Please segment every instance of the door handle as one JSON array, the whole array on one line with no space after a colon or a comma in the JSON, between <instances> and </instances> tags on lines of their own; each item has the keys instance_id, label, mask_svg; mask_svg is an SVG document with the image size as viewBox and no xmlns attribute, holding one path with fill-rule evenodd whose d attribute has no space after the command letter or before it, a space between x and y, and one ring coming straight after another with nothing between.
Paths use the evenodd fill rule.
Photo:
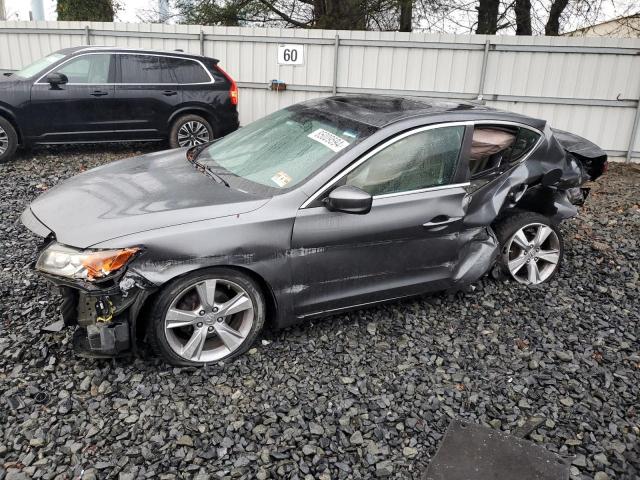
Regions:
<instances>
[{"instance_id":1,"label":"door handle","mask_svg":"<svg viewBox=\"0 0 640 480\"><path fill-rule=\"evenodd\" d=\"M429 222L423 224L423 227L427 228L431 228L440 227L460 220L463 217L450 217L446 215L438 215L430 220Z\"/></svg>"},{"instance_id":2,"label":"door handle","mask_svg":"<svg viewBox=\"0 0 640 480\"><path fill-rule=\"evenodd\" d=\"M96 97L104 96L108 95L108 92L104 91L97 90L92 92L91 91L90 95Z\"/></svg>"},{"instance_id":3,"label":"door handle","mask_svg":"<svg viewBox=\"0 0 640 480\"><path fill-rule=\"evenodd\" d=\"M170 96L177 95L178 92L174 90L165 90L161 93L166 96Z\"/></svg>"}]
</instances>

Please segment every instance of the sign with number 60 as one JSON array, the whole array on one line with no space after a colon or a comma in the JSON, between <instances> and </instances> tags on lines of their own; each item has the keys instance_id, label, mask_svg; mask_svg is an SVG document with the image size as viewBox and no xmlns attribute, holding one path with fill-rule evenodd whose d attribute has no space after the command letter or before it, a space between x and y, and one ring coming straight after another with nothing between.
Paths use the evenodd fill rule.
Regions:
<instances>
[{"instance_id":1,"label":"sign with number 60","mask_svg":"<svg viewBox=\"0 0 640 480\"><path fill-rule=\"evenodd\" d=\"M300 44L280 44L278 47L278 64L287 65L304 65L304 45Z\"/></svg>"}]
</instances>

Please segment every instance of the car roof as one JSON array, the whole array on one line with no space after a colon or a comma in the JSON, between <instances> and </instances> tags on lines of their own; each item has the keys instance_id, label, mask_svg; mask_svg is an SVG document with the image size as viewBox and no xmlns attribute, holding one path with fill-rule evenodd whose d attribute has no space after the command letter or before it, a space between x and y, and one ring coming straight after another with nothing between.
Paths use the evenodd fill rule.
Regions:
<instances>
[{"instance_id":1,"label":"car roof","mask_svg":"<svg viewBox=\"0 0 640 480\"><path fill-rule=\"evenodd\" d=\"M59 50L59 52L67 55L85 52L122 52L133 53L154 54L158 54L175 56L202 60L205 59L218 63L218 59L187 53L177 50L170 51L162 50L144 49L110 46L100 46L96 45L94 46L85 46L71 47Z\"/></svg>"},{"instance_id":2,"label":"car roof","mask_svg":"<svg viewBox=\"0 0 640 480\"><path fill-rule=\"evenodd\" d=\"M373 126L380 128L410 118L422 117L426 119L438 117L438 121L479 120L511 121L528 125L542 130L547 122L542 120L515 113L492 108L480 103L454 100L409 96L387 95L342 95L310 100L304 103L307 107L329 112ZM452 119L442 120L443 115Z\"/></svg>"}]
</instances>

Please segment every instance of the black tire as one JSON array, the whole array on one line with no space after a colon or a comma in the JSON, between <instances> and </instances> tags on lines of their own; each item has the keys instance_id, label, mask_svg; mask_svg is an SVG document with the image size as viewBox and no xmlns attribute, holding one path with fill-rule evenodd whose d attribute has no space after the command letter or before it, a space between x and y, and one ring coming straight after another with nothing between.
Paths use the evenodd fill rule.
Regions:
<instances>
[{"instance_id":1,"label":"black tire","mask_svg":"<svg viewBox=\"0 0 640 480\"><path fill-rule=\"evenodd\" d=\"M208 120L201 116L193 114L188 114L178 117L172 124L169 135L169 143L172 148L180 148L186 145L180 145L178 136L181 128L190 122L196 122L202 124L206 129L208 133L208 141L212 141L214 138L214 132L211 125Z\"/></svg>"},{"instance_id":2,"label":"black tire","mask_svg":"<svg viewBox=\"0 0 640 480\"><path fill-rule=\"evenodd\" d=\"M0 151L5 150L0 155L0 163L5 163L12 159L17 149L19 141L17 133L11 123L3 117L0 117Z\"/></svg>"},{"instance_id":3,"label":"black tire","mask_svg":"<svg viewBox=\"0 0 640 480\"><path fill-rule=\"evenodd\" d=\"M563 261L564 249L564 243L561 231L558 227L549 217L533 212L519 212L505 217L499 220L493 227L500 244L500 253L497 264L497 269L492 276L497 279L509 278L525 284L537 284L549 282L557 273ZM527 252L529 260L519 268L527 268L527 278L530 272L528 264L532 262L536 263L533 267L539 270L537 264L541 263L544 270L544 279L538 282L530 282L522 278L524 274L513 274L509 267L509 261L524 257L520 255L514 257L514 250L520 250L522 255L525 251L516 244L510 251L511 240L520 230L524 229L525 234L529 235L534 231L536 225L542 225L550 228L555 235L555 239L551 233L538 249L544 252L557 251L557 262L553 263L539 258L535 251ZM546 257L552 258L551 254Z\"/></svg>"},{"instance_id":4,"label":"black tire","mask_svg":"<svg viewBox=\"0 0 640 480\"><path fill-rule=\"evenodd\" d=\"M249 349L263 328L266 317L266 306L263 293L255 281L245 274L234 269L214 267L192 273L172 281L161 290L155 304L151 309L148 330L148 340L154 351L172 365L181 366L202 366L206 364L229 360L242 354ZM232 282L242 288L248 295L253 305L253 324L239 347L226 356L210 361L192 361L177 354L171 346L166 334L165 323L165 317L174 300L188 289L191 285L195 285L205 280L213 278L224 281ZM216 341L216 334L212 332L211 337L207 336L208 341Z\"/></svg>"}]
</instances>

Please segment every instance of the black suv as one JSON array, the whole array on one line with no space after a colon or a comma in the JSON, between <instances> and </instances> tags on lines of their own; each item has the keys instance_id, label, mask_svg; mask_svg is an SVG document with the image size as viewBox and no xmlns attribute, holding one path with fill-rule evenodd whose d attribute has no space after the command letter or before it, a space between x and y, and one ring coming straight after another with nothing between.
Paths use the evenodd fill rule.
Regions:
<instances>
[{"instance_id":1,"label":"black suv","mask_svg":"<svg viewBox=\"0 0 640 480\"><path fill-rule=\"evenodd\" d=\"M220 68L216 59L186 54L179 51L164 52L104 47L77 47L60 50L18 71L0 76L0 163L11 158L18 145L84 143L130 141L159 141L168 139L172 147L191 146L203 143L238 129L238 91L234 80Z\"/></svg>"}]
</instances>

